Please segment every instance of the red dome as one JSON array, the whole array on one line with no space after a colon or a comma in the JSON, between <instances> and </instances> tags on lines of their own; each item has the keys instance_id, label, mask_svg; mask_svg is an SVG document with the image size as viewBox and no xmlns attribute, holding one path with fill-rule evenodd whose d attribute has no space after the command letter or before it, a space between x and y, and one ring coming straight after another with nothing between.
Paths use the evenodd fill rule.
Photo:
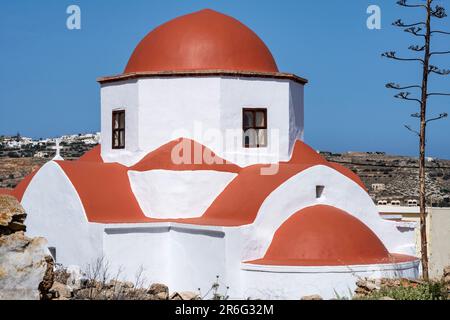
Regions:
<instances>
[{"instance_id":1,"label":"red dome","mask_svg":"<svg viewBox=\"0 0 450 320\"><path fill-rule=\"evenodd\" d=\"M125 73L146 72L216 70L270 72L279 72L276 63L271 53L265 44L253 31L237 20L229 16L208 9L176 18L158 27L152 31L138 44L126 66Z\"/></svg>"},{"instance_id":2,"label":"red dome","mask_svg":"<svg viewBox=\"0 0 450 320\"><path fill-rule=\"evenodd\" d=\"M319 266L373 264L390 263L413 260L412 257L400 255L391 255L373 231L359 220L346 212L331 206L318 205L300 210L283 223L276 232L270 246L263 259L250 262L255 264L278 265Z\"/></svg>"}]
</instances>

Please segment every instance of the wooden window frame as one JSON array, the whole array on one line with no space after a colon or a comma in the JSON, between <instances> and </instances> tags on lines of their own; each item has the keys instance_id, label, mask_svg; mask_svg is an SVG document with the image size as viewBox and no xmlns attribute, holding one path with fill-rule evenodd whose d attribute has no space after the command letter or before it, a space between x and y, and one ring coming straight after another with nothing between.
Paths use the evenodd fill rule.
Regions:
<instances>
[{"instance_id":1,"label":"wooden window frame","mask_svg":"<svg viewBox=\"0 0 450 320\"><path fill-rule=\"evenodd\" d=\"M268 146L267 135L266 138L266 143L262 145L259 144L259 139L257 142L256 146L251 146L245 143L245 134L246 130L252 129L257 130L266 130L266 135L267 133L267 108L243 108L242 111L242 119L243 141L243 147L246 148L264 148ZM246 128L244 121L246 112L252 112L253 114L253 125L251 126L247 126ZM264 126L256 126L256 113L261 111L264 115Z\"/></svg>"},{"instance_id":2,"label":"wooden window frame","mask_svg":"<svg viewBox=\"0 0 450 320\"><path fill-rule=\"evenodd\" d=\"M114 110L112 113L112 149L125 149L125 139L126 131L125 133L126 121L126 117L125 110ZM119 140L119 144L117 147L114 142L115 142L114 137L116 132L118 133ZM123 113L124 119L123 123L124 127L120 127L120 117ZM118 117L118 120L119 128L115 128L114 126L115 118ZM123 132L123 141L120 140L120 133Z\"/></svg>"}]
</instances>

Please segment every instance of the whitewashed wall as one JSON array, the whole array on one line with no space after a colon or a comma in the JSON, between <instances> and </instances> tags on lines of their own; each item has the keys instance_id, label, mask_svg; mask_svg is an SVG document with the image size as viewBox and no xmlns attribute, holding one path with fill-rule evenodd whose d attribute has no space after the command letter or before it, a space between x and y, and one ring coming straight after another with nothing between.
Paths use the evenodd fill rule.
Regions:
<instances>
[{"instance_id":1,"label":"whitewashed wall","mask_svg":"<svg viewBox=\"0 0 450 320\"><path fill-rule=\"evenodd\" d=\"M297 300L304 296L317 294L326 299L334 299L344 297L350 298L356 288L356 281L361 278L396 278L401 277L414 279L418 277L418 261L404 263L379 265L308 267L264 266L260 265L242 264L242 282L243 289L241 293L241 298L262 299L284 299Z\"/></svg>"},{"instance_id":2,"label":"whitewashed wall","mask_svg":"<svg viewBox=\"0 0 450 320\"><path fill-rule=\"evenodd\" d=\"M142 267L148 284L158 282L168 285L171 291L197 291L198 287L205 295L218 276L225 278L225 248L224 233L221 227L210 227L194 226L172 223L154 223L152 224L132 224L110 225L105 229L104 238L104 246L105 258L111 263L113 270L122 267L122 276L132 282L137 271Z\"/></svg>"},{"instance_id":3,"label":"whitewashed wall","mask_svg":"<svg viewBox=\"0 0 450 320\"><path fill-rule=\"evenodd\" d=\"M138 160L144 155L139 144L139 90L137 80L129 80L111 84L103 84L101 88L101 156L105 162L118 162L126 165L130 165ZM125 149L112 149L112 112L115 110L125 110Z\"/></svg>"},{"instance_id":4,"label":"whitewashed wall","mask_svg":"<svg viewBox=\"0 0 450 320\"><path fill-rule=\"evenodd\" d=\"M135 163L149 152L178 137L190 138L209 147L219 155L242 166L257 163L275 162L279 160L288 160L294 140L303 136L303 86L288 80L260 79L254 78L205 77L181 78L142 78L137 80L113 83L102 85L101 91L102 103L102 157L107 162L115 161L128 165ZM280 129L276 141L269 142L269 148L253 149L242 148L242 108L268 108L268 129ZM126 150L111 150L111 113L114 108L125 108L127 113L126 118ZM236 144L232 147L224 145L225 130L232 129L237 131ZM215 139L219 135L221 139Z\"/></svg>"},{"instance_id":5,"label":"whitewashed wall","mask_svg":"<svg viewBox=\"0 0 450 320\"><path fill-rule=\"evenodd\" d=\"M200 217L223 190L237 175L236 173L223 172L210 170L188 171L154 170L144 172L130 171L128 173L132 190L144 214L149 217L166 219L175 218L185 218Z\"/></svg>"},{"instance_id":6,"label":"whitewashed wall","mask_svg":"<svg viewBox=\"0 0 450 320\"><path fill-rule=\"evenodd\" d=\"M43 166L33 178L22 198L22 204L28 215L26 221L28 235L32 237L43 236L48 240L48 247L56 247L56 254L57 262L66 265L78 265L83 267L94 262L102 253L102 239L103 225L88 222L80 199L74 187L62 169L56 162L50 161Z\"/></svg>"}]
</instances>

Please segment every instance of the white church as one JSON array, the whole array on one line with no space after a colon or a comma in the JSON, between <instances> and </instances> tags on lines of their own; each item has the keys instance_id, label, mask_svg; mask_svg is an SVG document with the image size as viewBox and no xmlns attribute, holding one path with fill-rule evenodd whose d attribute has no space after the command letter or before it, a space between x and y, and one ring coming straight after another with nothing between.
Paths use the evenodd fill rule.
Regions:
<instances>
[{"instance_id":1,"label":"white church","mask_svg":"<svg viewBox=\"0 0 450 320\"><path fill-rule=\"evenodd\" d=\"M131 281L141 266L148 281L167 284L172 291L208 291L218 275L224 285L229 287L230 298L297 299L305 295L318 294L325 298L349 295L359 277L418 277L419 260L415 256L414 230L401 223L382 219L358 176L340 165L328 161L303 142L304 124L304 90L307 80L293 74L280 72L270 50L255 33L236 19L212 10L201 10L172 20L154 29L136 46L123 73L98 79L101 89L101 144L76 161L52 160L24 179L12 192L21 202L28 214L27 223L29 235L47 237L51 251L58 263L84 267L102 256L115 268L122 267L125 277Z\"/></svg>"}]
</instances>

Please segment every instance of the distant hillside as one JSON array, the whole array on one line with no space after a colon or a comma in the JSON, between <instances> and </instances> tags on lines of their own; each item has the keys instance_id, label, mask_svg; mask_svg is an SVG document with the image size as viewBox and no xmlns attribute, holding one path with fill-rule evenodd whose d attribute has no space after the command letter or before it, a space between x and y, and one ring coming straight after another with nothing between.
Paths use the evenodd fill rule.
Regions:
<instances>
[{"instance_id":1,"label":"distant hillside","mask_svg":"<svg viewBox=\"0 0 450 320\"><path fill-rule=\"evenodd\" d=\"M377 202L380 200L400 200L401 204L405 204L407 200L418 200L418 159L410 157L400 156L393 156L380 153L351 152L342 154L335 154L327 152L321 152L328 160L339 163L352 170L360 177L367 187L372 198ZM450 160L441 160L428 158L426 162L427 170L426 182L428 187L428 197L427 201L435 206L450 206Z\"/></svg>"}]
</instances>

